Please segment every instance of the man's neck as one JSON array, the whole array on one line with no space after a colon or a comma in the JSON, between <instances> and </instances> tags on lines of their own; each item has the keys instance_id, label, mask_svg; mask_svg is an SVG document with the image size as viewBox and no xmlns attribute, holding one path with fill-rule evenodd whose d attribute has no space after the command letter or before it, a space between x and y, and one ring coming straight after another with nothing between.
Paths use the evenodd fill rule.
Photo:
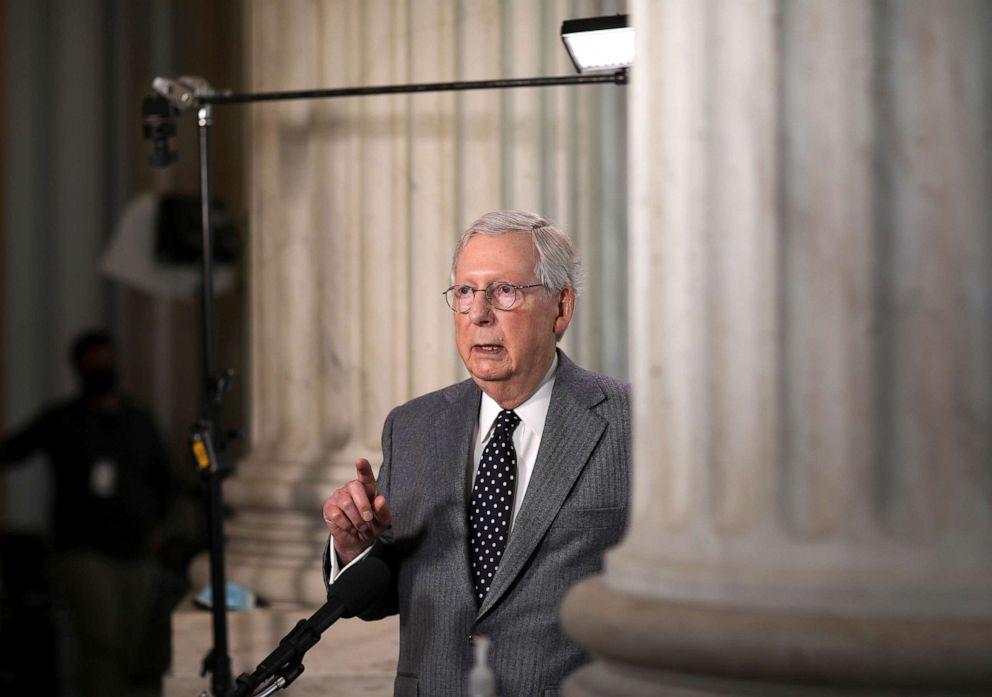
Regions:
<instances>
[{"instance_id":1,"label":"man's neck","mask_svg":"<svg viewBox=\"0 0 992 697\"><path fill-rule=\"evenodd\" d=\"M476 384L503 409L514 409L528 400L553 374L557 366L557 351L548 361L547 368L538 380L523 384L519 384L512 381L485 381L475 380Z\"/></svg>"}]
</instances>

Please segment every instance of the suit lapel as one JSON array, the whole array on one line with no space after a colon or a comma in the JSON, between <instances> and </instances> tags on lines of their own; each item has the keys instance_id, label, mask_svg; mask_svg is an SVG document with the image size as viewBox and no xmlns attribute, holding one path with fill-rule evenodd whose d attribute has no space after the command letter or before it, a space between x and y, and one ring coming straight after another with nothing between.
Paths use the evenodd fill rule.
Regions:
<instances>
[{"instance_id":1,"label":"suit lapel","mask_svg":"<svg viewBox=\"0 0 992 697\"><path fill-rule=\"evenodd\" d=\"M521 571L556 516L606 428L605 421L590 410L605 397L594 381L583 378L583 373L559 351L559 368L535 466L522 506L514 523L503 557L491 588L478 612L479 618L495 605Z\"/></svg>"},{"instance_id":2,"label":"suit lapel","mask_svg":"<svg viewBox=\"0 0 992 697\"><path fill-rule=\"evenodd\" d=\"M467 496L470 459L472 455L473 437L480 407L481 391L472 381L464 381L451 390L448 407L438 416L432 428L432 442L436 444L436 477L438 482L450 481L456 485L456 505L447 507L449 518L448 523L452 541L467 541ZM467 543L463 543L466 553L452 557L457 561L448 571L452 577L465 579L464 590L465 602L474 603L474 594L467 552Z\"/></svg>"},{"instance_id":3,"label":"suit lapel","mask_svg":"<svg viewBox=\"0 0 992 697\"><path fill-rule=\"evenodd\" d=\"M451 395L448 408L440 414L433 426L433 442L437 444L437 458L445 458L441 464L439 474L459 483L458 499L462 505L463 510L467 510L466 493L468 489L469 464L472 453L473 437L480 407L481 391L472 381L466 381L456 386ZM460 531L466 531L466 522L463 515Z\"/></svg>"}]
</instances>

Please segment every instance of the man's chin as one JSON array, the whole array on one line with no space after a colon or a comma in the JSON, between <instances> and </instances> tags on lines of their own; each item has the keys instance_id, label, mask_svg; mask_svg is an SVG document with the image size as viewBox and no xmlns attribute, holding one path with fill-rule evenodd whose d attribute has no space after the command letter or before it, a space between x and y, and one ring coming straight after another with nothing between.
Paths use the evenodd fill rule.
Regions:
<instances>
[{"instance_id":1,"label":"man's chin","mask_svg":"<svg viewBox=\"0 0 992 697\"><path fill-rule=\"evenodd\" d=\"M499 360L481 358L477 356L473 356L471 361L467 365L470 375L478 382L496 382L503 381L509 378L512 371L504 364Z\"/></svg>"},{"instance_id":2,"label":"man's chin","mask_svg":"<svg viewBox=\"0 0 992 697\"><path fill-rule=\"evenodd\" d=\"M509 371L489 370L482 370L470 368L470 374L476 382L485 383L492 383L506 381L509 377Z\"/></svg>"}]
</instances>

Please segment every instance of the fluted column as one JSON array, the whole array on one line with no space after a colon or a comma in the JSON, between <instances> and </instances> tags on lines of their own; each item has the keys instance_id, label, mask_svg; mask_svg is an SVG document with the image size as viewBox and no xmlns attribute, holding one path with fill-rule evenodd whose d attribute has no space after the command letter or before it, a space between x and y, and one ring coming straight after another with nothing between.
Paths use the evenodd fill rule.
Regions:
<instances>
[{"instance_id":1,"label":"fluted column","mask_svg":"<svg viewBox=\"0 0 992 697\"><path fill-rule=\"evenodd\" d=\"M598 660L570 678L566 695L711 695L954 694L992 690L992 235L992 107L992 8L981 2L812 2L643 0L632 7L639 49L631 92L631 365L635 396L634 496L630 528L624 542L608 556L605 575L576 587L563 608L566 627Z\"/></svg>"},{"instance_id":2,"label":"fluted column","mask_svg":"<svg viewBox=\"0 0 992 697\"><path fill-rule=\"evenodd\" d=\"M390 407L465 377L454 347L450 313L440 295L448 280L450 254L460 230L483 212L502 207L533 208L553 217L589 246L587 257L595 280L567 349L593 367L624 367L625 344L597 331L597 318L609 313L611 325L624 329L625 314L615 311L612 291L623 272L622 254L600 261L603 240L616 238L622 215L585 216L588 201L609 200L615 212L623 201L622 182L608 176L622 156L615 116L624 88L611 86L407 95L264 104L252 107L249 126L251 219L250 312L250 451L224 489L233 513L227 527L229 576L275 601L318 603L324 598L317 559L326 534L319 513L323 498L353 475L354 458L364 455L377 464L381 426ZM382 0L307 2L251 3L247 29L251 90L398 84L564 74L573 71L556 35L561 19L597 13L616 3L453 0L411 3Z\"/></svg>"}]
</instances>

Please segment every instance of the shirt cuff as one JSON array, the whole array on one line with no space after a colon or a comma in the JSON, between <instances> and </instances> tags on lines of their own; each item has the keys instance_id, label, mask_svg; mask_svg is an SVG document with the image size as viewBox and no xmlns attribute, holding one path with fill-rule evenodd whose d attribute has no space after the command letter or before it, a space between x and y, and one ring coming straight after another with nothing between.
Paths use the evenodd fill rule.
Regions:
<instances>
[{"instance_id":1,"label":"shirt cuff","mask_svg":"<svg viewBox=\"0 0 992 697\"><path fill-rule=\"evenodd\" d=\"M360 561L366 558L374 545L371 545L364 550L347 565L341 568L333 543L333 536L331 536L329 542L329 547L328 554L330 562L330 568L328 581L328 585L333 584L342 572L343 573Z\"/></svg>"}]
</instances>

